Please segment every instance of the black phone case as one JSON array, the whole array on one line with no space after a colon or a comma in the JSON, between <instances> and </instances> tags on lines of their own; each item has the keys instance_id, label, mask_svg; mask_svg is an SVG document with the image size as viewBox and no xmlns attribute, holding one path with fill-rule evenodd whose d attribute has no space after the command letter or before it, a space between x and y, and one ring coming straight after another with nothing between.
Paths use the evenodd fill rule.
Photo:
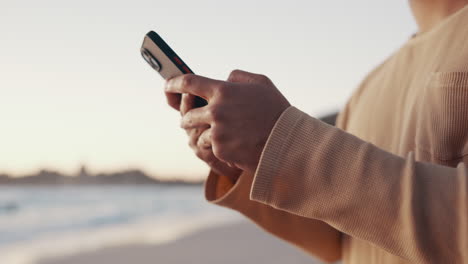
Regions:
<instances>
[{"instance_id":1,"label":"black phone case","mask_svg":"<svg viewBox=\"0 0 468 264\"><path fill-rule=\"evenodd\" d=\"M166 80L185 74L192 74L194 73L187 65L169 46L155 31L151 31L146 34L141 48L141 52L144 59ZM198 107L206 105L207 103L203 98L197 97L195 101L195 106ZM151 65L156 63L158 66ZM155 61L147 61L153 59Z\"/></svg>"}]
</instances>

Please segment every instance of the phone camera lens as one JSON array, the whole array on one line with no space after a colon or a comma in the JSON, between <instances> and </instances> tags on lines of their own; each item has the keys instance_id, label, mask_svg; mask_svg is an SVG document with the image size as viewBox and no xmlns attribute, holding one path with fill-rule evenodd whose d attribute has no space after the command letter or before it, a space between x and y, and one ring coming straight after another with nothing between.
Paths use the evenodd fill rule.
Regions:
<instances>
[{"instance_id":1,"label":"phone camera lens","mask_svg":"<svg viewBox=\"0 0 468 264\"><path fill-rule=\"evenodd\" d=\"M145 49L142 49L141 52L142 56L152 68L159 72L161 69L161 67L159 63L149 51Z\"/></svg>"}]
</instances>

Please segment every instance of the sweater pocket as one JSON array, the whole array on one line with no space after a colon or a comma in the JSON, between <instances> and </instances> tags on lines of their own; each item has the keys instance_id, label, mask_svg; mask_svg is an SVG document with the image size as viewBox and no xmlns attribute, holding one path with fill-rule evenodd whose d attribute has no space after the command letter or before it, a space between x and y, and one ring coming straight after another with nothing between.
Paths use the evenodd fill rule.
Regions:
<instances>
[{"instance_id":1,"label":"sweater pocket","mask_svg":"<svg viewBox=\"0 0 468 264\"><path fill-rule=\"evenodd\" d=\"M416 147L424 158L422 160L452 165L449 161L458 161L468 154L468 72L436 72L431 74L421 100L416 137Z\"/></svg>"}]
</instances>

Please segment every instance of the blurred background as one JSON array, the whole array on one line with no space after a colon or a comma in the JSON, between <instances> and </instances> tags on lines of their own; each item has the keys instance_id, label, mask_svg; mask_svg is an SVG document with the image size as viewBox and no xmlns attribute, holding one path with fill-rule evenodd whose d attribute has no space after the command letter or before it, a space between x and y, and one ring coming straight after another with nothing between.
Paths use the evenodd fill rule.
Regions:
<instances>
[{"instance_id":1,"label":"blurred background","mask_svg":"<svg viewBox=\"0 0 468 264\"><path fill-rule=\"evenodd\" d=\"M293 105L314 116L320 117L339 110L365 75L405 42L417 30L406 1L363 0L341 1L292 0L288 1L219 1L210 0L188 1L135 0L131 1L84 0L80 1L24 1L0 0L0 263L154 263L157 258L163 263L229 263L233 261L249 263L266 262L266 253L282 252L272 263L315 263L302 253L262 233L235 213L204 203L202 182L209 169L191 153L184 131L179 128L179 114L166 106L161 77L145 63L138 52L144 36L150 29L158 32L197 74L225 80L232 69L239 69L264 74L270 77ZM231 254L233 246L246 259L237 259ZM219 254L204 254L214 250Z\"/></svg>"}]
</instances>

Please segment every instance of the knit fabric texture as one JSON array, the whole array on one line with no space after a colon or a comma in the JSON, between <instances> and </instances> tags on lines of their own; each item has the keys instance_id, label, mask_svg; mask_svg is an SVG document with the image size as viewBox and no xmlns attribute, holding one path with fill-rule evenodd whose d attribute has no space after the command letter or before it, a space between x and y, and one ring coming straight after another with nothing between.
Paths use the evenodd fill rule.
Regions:
<instances>
[{"instance_id":1,"label":"knit fabric texture","mask_svg":"<svg viewBox=\"0 0 468 264\"><path fill-rule=\"evenodd\" d=\"M211 172L206 183L206 198L213 203L239 211L269 232L301 248L312 255L330 263L341 258L345 264L398 263L468 263L468 177L465 165L468 161L468 6L449 17L430 31L412 38L367 76L355 92L338 118L337 127L330 126L292 107L288 108L277 121L264 149L255 175L243 174L234 185L224 176Z\"/></svg>"}]
</instances>

